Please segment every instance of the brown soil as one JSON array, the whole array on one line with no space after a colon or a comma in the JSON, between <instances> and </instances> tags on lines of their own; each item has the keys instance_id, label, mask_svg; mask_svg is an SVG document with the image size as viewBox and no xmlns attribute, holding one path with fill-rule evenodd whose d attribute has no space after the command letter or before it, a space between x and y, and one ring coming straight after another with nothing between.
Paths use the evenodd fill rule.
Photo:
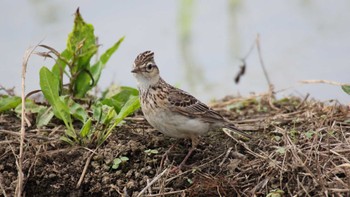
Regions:
<instances>
[{"instance_id":1,"label":"brown soil","mask_svg":"<svg viewBox=\"0 0 350 197\"><path fill-rule=\"evenodd\" d=\"M112 136L92 154L92 150L82 147L72 147L59 140L64 128L53 123L43 130L32 127L26 129L24 169L25 180L24 195L29 196L136 196L142 192L142 196L186 196L264 196L271 194L278 196L350 196L350 120L349 107L332 102L326 104L297 98L288 98L273 102L263 97L255 97L242 99L228 98L211 105L217 110L237 124L241 128L250 132L255 138L247 140L227 131L214 131L202 137L199 145L182 172L172 173L168 170L179 164L191 146L188 140L181 140L170 153L163 167L159 167L162 156L176 140L165 137L160 133L152 129L142 117L141 112L126 120L125 124L117 128ZM12 112L0 114L0 195L13 196L16 187L17 177L16 157L19 149L19 141L20 119ZM129 157L128 161L124 163L116 170L111 169L113 160L121 156ZM77 186L85 165L87 169L80 186ZM158 150L156 154L146 154L147 149Z\"/></svg>"}]
</instances>

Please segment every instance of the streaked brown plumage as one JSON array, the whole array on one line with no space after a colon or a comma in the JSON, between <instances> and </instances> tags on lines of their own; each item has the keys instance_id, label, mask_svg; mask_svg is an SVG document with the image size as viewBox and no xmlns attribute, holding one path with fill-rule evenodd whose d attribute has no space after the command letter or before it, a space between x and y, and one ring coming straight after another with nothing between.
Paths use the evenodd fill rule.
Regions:
<instances>
[{"instance_id":1,"label":"streaked brown plumage","mask_svg":"<svg viewBox=\"0 0 350 197\"><path fill-rule=\"evenodd\" d=\"M218 113L188 93L182 90L172 86L166 82L160 77L159 70L154 60L154 53L150 51L147 51L140 54L136 57L132 71L137 80L140 93L141 108L147 121L155 128L166 135L177 138L188 138L192 140L192 147L180 165L180 168L192 153L198 143L198 136L206 133L210 130L221 128L228 128L236 131L242 135L247 137L249 136L238 129L230 122Z\"/></svg>"}]
</instances>

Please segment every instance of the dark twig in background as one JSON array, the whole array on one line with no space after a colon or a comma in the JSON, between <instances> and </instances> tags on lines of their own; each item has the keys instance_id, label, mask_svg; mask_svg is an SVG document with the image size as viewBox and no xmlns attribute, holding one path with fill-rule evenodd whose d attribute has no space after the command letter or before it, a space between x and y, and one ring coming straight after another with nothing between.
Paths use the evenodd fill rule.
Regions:
<instances>
[{"instance_id":1,"label":"dark twig in background","mask_svg":"<svg viewBox=\"0 0 350 197\"><path fill-rule=\"evenodd\" d=\"M263 70L264 75L269 86L270 87L272 87L272 84L269 78L265 65L263 60L262 55L260 44L260 36L261 35L257 34L256 42L259 58L260 63Z\"/></svg>"}]
</instances>

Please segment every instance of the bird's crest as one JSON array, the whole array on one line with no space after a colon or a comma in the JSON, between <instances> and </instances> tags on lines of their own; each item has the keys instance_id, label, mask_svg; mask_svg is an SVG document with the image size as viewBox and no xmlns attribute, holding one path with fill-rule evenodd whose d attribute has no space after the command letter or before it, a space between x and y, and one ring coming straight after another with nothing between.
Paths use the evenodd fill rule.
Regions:
<instances>
[{"instance_id":1,"label":"bird's crest","mask_svg":"<svg viewBox=\"0 0 350 197\"><path fill-rule=\"evenodd\" d=\"M137 56L134 63L135 66L140 65L141 65L154 59L154 53L151 51L146 51L142 53Z\"/></svg>"}]
</instances>

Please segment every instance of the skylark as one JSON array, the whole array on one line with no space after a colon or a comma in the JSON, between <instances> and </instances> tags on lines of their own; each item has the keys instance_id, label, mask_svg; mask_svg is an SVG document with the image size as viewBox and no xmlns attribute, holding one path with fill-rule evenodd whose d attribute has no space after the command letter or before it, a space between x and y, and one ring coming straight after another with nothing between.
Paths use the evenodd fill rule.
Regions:
<instances>
[{"instance_id":1,"label":"skylark","mask_svg":"<svg viewBox=\"0 0 350 197\"><path fill-rule=\"evenodd\" d=\"M247 137L249 137L221 115L188 93L169 84L162 79L160 75L159 69L154 60L154 53L150 51L145 51L136 57L133 67L132 72L137 80L140 93L140 97L141 107L144 115L149 124L159 131L168 136L176 138L189 138L192 142L192 146L188 153L179 166L180 169L195 149L199 141L199 136L204 134L211 130L223 128L227 128L235 131Z\"/></svg>"}]
</instances>

